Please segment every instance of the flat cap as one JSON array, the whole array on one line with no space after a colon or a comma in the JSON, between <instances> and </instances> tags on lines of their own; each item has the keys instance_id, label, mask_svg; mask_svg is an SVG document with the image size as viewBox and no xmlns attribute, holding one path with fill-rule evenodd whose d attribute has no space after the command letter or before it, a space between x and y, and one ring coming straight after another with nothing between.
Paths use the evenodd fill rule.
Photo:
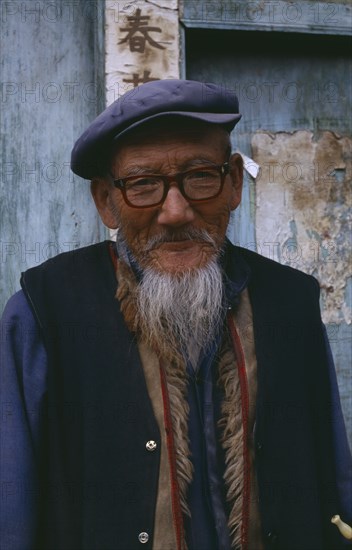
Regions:
<instances>
[{"instance_id":1,"label":"flat cap","mask_svg":"<svg viewBox=\"0 0 352 550\"><path fill-rule=\"evenodd\" d=\"M84 178L89 179L106 173L112 150L115 140L140 125L150 120L165 116L186 117L224 126L229 133L240 119L238 100L235 94L223 87L214 84L188 80L169 79L149 82L141 85L129 91L114 102L96 118L75 143L71 155L71 168L74 173Z\"/></svg>"}]
</instances>

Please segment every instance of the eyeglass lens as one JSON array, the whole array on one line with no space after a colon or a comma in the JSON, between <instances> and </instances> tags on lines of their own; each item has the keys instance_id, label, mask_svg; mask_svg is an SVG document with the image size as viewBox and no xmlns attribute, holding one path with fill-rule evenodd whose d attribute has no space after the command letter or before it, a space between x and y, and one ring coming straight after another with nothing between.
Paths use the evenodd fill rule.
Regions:
<instances>
[{"instance_id":1,"label":"eyeglass lens","mask_svg":"<svg viewBox=\"0 0 352 550\"><path fill-rule=\"evenodd\" d=\"M219 169L213 168L193 171L188 172L180 176L179 181L183 188L184 195L191 200L202 200L211 198L219 192L221 185L221 174ZM126 197L131 204L138 206L143 206L155 204L161 201L163 198L167 184L167 179L161 176L139 177L141 176L127 180L125 184L125 189Z\"/></svg>"}]
</instances>

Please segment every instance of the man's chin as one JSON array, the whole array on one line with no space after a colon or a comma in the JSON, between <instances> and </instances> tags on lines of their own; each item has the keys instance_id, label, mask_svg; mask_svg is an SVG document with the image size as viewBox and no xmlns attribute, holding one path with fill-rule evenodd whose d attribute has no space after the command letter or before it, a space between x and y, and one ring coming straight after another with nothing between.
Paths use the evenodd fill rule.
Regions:
<instances>
[{"instance_id":1,"label":"man's chin","mask_svg":"<svg viewBox=\"0 0 352 550\"><path fill-rule=\"evenodd\" d=\"M148 267L163 273L176 274L188 273L205 267L216 255L213 247L208 244L191 241L179 241L175 242L169 242L163 243L148 253Z\"/></svg>"}]
</instances>

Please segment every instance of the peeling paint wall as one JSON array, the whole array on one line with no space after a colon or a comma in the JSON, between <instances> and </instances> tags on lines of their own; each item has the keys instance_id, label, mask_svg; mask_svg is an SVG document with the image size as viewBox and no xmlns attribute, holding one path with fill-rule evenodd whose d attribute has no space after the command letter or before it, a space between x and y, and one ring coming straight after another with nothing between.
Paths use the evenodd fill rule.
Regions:
<instances>
[{"instance_id":1,"label":"peeling paint wall","mask_svg":"<svg viewBox=\"0 0 352 550\"><path fill-rule=\"evenodd\" d=\"M102 240L107 236L91 197L88 183L70 171L70 153L75 140L104 107L103 70L103 4L81 0L66 3L62 0L40 1L24 0L20 2L1 2L0 31L1 70L0 93L1 115L0 152L0 314L9 297L20 288L20 273L60 253Z\"/></svg>"},{"instance_id":2,"label":"peeling paint wall","mask_svg":"<svg viewBox=\"0 0 352 550\"><path fill-rule=\"evenodd\" d=\"M344 320L347 324L351 324L351 303L347 301L348 282L352 275L349 225L351 221L351 161L352 141L349 137L337 135L329 131L322 132L316 137L312 132L307 130L290 133L284 132L271 133L267 132L256 132L252 139L253 158L262 167L256 181L256 234L258 251L279 261L314 275L320 280L324 323L338 323Z\"/></svg>"}]
</instances>

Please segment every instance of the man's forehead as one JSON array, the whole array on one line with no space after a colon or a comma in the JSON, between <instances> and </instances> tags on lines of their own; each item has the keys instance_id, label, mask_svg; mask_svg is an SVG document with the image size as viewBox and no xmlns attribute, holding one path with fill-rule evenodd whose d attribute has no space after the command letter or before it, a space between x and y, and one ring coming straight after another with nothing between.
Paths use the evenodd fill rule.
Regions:
<instances>
[{"instance_id":1,"label":"man's forehead","mask_svg":"<svg viewBox=\"0 0 352 550\"><path fill-rule=\"evenodd\" d=\"M129 92L117 100L98 116L76 142L71 155L71 170L85 179L91 179L95 176L104 175L107 169L116 140L150 120L159 119L170 116L187 118L194 121L204 121L210 124L219 125L230 132L240 119L238 101L234 93L221 86L210 83L176 79L174 80L162 80L143 84L136 89Z\"/></svg>"}]
</instances>

